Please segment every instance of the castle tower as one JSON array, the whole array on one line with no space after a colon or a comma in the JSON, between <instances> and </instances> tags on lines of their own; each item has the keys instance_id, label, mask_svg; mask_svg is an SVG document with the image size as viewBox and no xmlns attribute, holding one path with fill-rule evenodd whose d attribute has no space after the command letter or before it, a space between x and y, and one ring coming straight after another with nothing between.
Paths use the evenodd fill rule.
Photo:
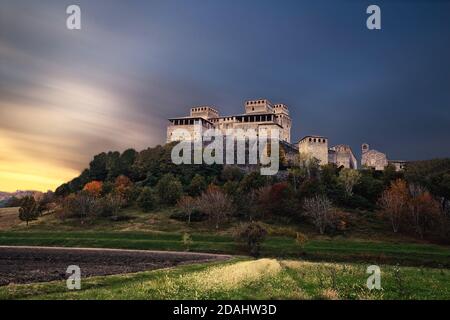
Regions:
<instances>
[{"instance_id":1,"label":"castle tower","mask_svg":"<svg viewBox=\"0 0 450 320\"><path fill-rule=\"evenodd\" d=\"M246 114L259 113L273 113L273 108L272 104L269 100L265 99L261 99L257 100L253 100L247 101L245 103L245 112Z\"/></svg>"},{"instance_id":2,"label":"castle tower","mask_svg":"<svg viewBox=\"0 0 450 320\"><path fill-rule=\"evenodd\" d=\"M365 143L363 143L361 148L362 152L362 154L363 154L369 151L369 144Z\"/></svg>"},{"instance_id":3,"label":"castle tower","mask_svg":"<svg viewBox=\"0 0 450 320\"><path fill-rule=\"evenodd\" d=\"M324 165L328 164L328 139L324 137L320 136L307 136L298 142L298 148L301 156L308 158L315 158L319 161L320 165Z\"/></svg>"},{"instance_id":4,"label":"castle tower","mask_svg":"<svg viewBox=\"0 0 450 320\"><path fill-rule=\"evenodd\" d=\"M283 129L280 135L281 140L283 140L289 143L291 142L291 130L292 122L290 116L288 107L284 104L276 104L273 106L273 110L275 114L275 118L278 123L280 124Z\"/></svg>"}]
</instances>

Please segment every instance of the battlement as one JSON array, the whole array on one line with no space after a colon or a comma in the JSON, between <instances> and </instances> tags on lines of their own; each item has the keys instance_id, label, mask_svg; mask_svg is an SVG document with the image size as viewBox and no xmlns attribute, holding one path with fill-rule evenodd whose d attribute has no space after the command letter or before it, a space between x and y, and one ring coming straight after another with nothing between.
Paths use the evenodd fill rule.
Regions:
<instances>
[{"instance_id":1,"label":"battlement","mask_svg":"<svg viewBox=\"0 0 450 320\"><path fill-rule=\"evenodd\" d=\"M265 99L260 99L258 100L250 100L245 102L245 112L246 114L253 113L273 113L273 106L271 102L269 100Z\"/></svg>"},{"instance_id":2,"label":"battlement","mask_svg":"<svg viewBox=\"0 0 450 320\"><path fill-rule=\"evenodd\" d=\"M289 116L289 111L288 107L284 104L275 104L273 107L274 113L279 114L284 114Z\"/></svg>"},{"instance_id":3,"label":"battlement","mask_svg":"<svg viewBox=\"0 0 450 320\"><path fill-rule=\"evenodd\" d=\"M215 108L208 106L197 106L199 107L194 107L190 109L190 116L193 117L200 117L206 119L217 118L219 117L219 113Z\"/></svg>"}]
</instances>

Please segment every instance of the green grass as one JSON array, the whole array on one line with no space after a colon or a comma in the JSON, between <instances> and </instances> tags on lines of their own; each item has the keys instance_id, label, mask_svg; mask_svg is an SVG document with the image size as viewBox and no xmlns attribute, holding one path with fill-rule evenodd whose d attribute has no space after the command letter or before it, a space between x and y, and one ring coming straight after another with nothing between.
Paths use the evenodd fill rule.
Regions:
<instances>
[{"instance_id":1,"label":"green grass","mask_svg":"<svg viewBox=\"0 0 450 320\"><path fill-rule=\"evenodd\" d=\"M367 265L359 264L321 263L287 260L264 259L256 260L235 259L230 261L205 264L187 265L174 268L131 274L82 279L82 289L78 291L68 291L64 281L23 285L11 285L0 288L0 299L450 299L450 270L408 267L381 266L381 282L382 290L369 290L366 286L367 276L366 271Z\"/></svg>"},{"instance_id":2,"label":"green grass","mask_svg":"<svg viewBox=\"0 0 450 320\"><path fill-rule=\"evenodd\" d=\"M301 257L310 260L316 260L377 263L441 267L450 267L450 247L415 243L372 241L340 238L332 239L314 239L309 241L304 248L299 248L293 238L270 236L264 243L262 247L262 256L269 257L296 258ZM150 250L184 250L181 239L183 233L169 232L129 232L73 231L67 232L33 231L9 231L0 233L0 245L58 246L71 247L89 247L135 249ZM235 243L229 235L221 235L202 233L192 235L193 243L190 248L193 251L219 253L241 254L245 253L245 249Z\"/></svg>"}]
</instances>

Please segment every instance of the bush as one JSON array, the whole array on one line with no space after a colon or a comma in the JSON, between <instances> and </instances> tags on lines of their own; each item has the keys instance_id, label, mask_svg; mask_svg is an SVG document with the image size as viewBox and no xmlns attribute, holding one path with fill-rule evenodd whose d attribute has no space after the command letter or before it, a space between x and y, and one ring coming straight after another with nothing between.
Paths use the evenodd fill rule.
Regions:
<instances>
[{"instance_id":1,"label":"bush","mask_svg":"<svg viewBox=\"0 0 450 320\"><path fill-rule=\"evenodd\" d=\"M305 245L308 241L308 237L304 234L300 232L297 232L296 235L296 244L300 246L302 248L304 248Z\"/></svg>"},{"instance_id":2,"label":"bush","mask_svg":"<svg viewBox=\"0 0 450 320\"><path fill-rule=\"evenodd\" d=\"M102 198L98 199L95 201L95 205L94 210L96 215L102 217L108 217L117 216L117 215L121 208L123 200L118 196L116 195L110 194Z\"/></svg>"},{"instance_id":3,"label":"bush","mask_svg":"<svg viewBox=\"0 0 450 320\"><path fill-rule=\"evenodd\" d=\"M291 228L285 227L276 227L266 226L266 229L268 233L268 235L273 236L280 236L284 237L295 238L297 234L297 232Z\"/></svg>"},{"instance_id":4,"label":"bush","mask_svg":"<svg viewBox=\"0 0 450 320\"><path fill-rule=\"evenodd\" d=\"M186 251L189 251L191 246L193 243L192 237L191 237L189 233L184 233L182 237L182 243L185 248Z\"/></svg>"},{"instance_id":5,"label":"bush","mask_svg":"<svg viewBox=\"0 0 450 320\"><path fill-rule=\"evenodd\" d=\"M242 224L234 230L233 234L236 241L240 242L244 242L250 255L257 257L259 256L261 243L263 242L267 235L267 231L260 223L254 222L249 222L251 223Z\"/></svg>"}]
</instances>

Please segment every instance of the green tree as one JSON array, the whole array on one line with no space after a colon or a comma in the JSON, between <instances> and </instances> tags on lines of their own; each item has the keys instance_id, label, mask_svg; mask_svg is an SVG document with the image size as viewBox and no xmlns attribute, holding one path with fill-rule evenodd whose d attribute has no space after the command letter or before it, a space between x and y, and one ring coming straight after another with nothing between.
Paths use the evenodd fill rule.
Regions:
<instances>
[{"instance_id":1,"label":"green tree","mask_svg":"<svg viewBox=\"0 0 450 320\"><path fill-rule=\"evenodd\" d=\"M353 195L353 190L354 186L358 183L361 177L361 174L356 170L345 168L344 168L340 171L338 179L339 183L341 183L345 190L347 197L349 197Z\"/></svg>"},{"instance_id":2,"label":"green tree","mask_svg":"<svg viewBox=\"0 0 450 320\"><path fill-rule=\"evenodd\" d=\"M189 186L189 195L194 196L199 196L207 187L207 183L204 177L198 174L196 174L192 180Z\"/></svg>"},{"instance_id":3,"label":"green tree","mask_svg":"<svg viewBox=\"0 0 450 320\"><path fill-rule=\"evenodd\" d=\"M39 214L38 205L33 196L27 196L22 199L21 203L21 207L19 209L19 219L22 221L26 221L26 225L28 226L29 221L35 220L38 218Z\"/></svg>"},{"instance_id":4,"label":"green tree","mask_svg":"<svg viewBox=\"0 0 450 320\"><path fill-rule=\"evenodd\" d=\"M166 174L159 180L155 188L159 201L163 204L167 205L171 205L175 204L178 199L182 196L182 185L180 181L171 174Z\"/></svg>"},{"instance_id":5,"label":"green tree","mask_svg":"<svg viewBox=\"0 0 450 320\"><path fill-rule=\"evenodd\" d=\"M148 187L144 187L141 192L137 200L138 205L144 212L148 212L155 208L156 200L156 198L152 189Z\"/></svg>"}]
</instances>

